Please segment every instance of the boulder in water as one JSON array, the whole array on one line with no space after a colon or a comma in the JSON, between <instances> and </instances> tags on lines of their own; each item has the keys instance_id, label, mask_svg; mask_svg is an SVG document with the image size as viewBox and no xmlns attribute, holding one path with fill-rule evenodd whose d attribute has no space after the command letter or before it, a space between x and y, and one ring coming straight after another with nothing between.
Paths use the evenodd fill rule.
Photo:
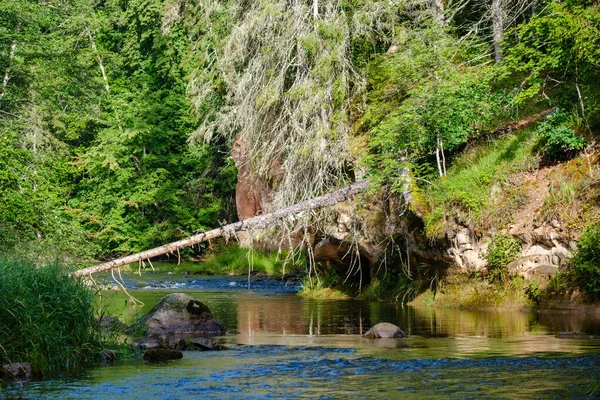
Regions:
<instances>
[{"instance_id":1,"label":"boulder in water","mask_svg":"<svg viewBox=\"0 0 600 400\"><path fill-rule=\"evenodd\" d=\"M183 353L178 350L167 349L161 348L159 349L152 349L148 350L144 353L143 358L145 361L154 362L162 362L170 360L179 359L183 358Z\"/></svg>"},{"instance_id":2,"label":"boulder in water","mask_svg":"<svg viewBox=\"0 0 600 400\"><path fill-rule=\"evenodd\" d=\"M406 337L406 333L397 326L393 324L385 322L383 322L375 325L368 331L364 335L365 337L372 338L391 338Z\"/></svg>"},{"instance_id":3,"label":"boulder in water","mask_svg":"<svg viewBox=\"0 0 600 400\"><path fill-rule=\"evenodd\" d=\"M144 325L148 327L147 334L152 335L189 335L208 336L221 335L226 332L225 327L214 319L208 307L203 303L187 295L180 293L174 293L166 296L160 300L158 304L154 307L138 322L129 328L128 332L135 332L139 327Z\"/></svg>"}]
</instances>

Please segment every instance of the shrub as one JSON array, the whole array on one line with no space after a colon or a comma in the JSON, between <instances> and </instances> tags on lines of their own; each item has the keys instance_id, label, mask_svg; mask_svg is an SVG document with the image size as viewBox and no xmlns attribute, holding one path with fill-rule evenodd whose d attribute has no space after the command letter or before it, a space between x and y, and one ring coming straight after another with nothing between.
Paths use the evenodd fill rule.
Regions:
<instances>
[{"instance_id":1,"label":"shrub","mask_svg":"<svg viewBox=\"0 0 600 400\"><path fill-rule=\"evenodd\" d=\"M585 145L585 138L576 135L574 130L565 125L568 119L568 115L561 110L559 110L547 117L545 121L541 123L536 131L539 137L538 148L544 157L552 161L565 160L570 158L583 149Z\"/></svg>"},{"instance_id":2,"label":"shrub","mask_svg":"<svg viewBox=\"0 0 600 400\"><path fill-rule=\"evenodd\" d=\"M71 277L56 264L38 267L33 262L22 259L12 259L0 258L0 336L0 364L19 362L30 362L34 371L40 373L45 371L71 367L81 362L90 360L101 348L98 326L94 319L95 305L94 294L82 282Z\"/></svg>"},{"instance_id":3,"label":"shrub","mask_svg":"<svg viewBox=\"0 0 600 400\"><path fill-rule=\"evenodd\" d=\"M493 280L506 280L508 273L508 264L516 259L516 258L521 252L521 246L518 240L511 235L507 234L497 234L492 236L492 241L489 247L487 256L488 264L488 268L490 272L490 278Z\"/></svg>"},{"instance_id":4,"label":"shrub","mask_svg":"<svg viewBox=\"0 0 600 400\"><path fill-rule=\"evenodd\" d=\"M571 261L571 263L575 271L577 281L593 299L600 299L600 224L591 224L586 229L582 235L578 244L578 248Z\"/></svg>"}]
</instances>

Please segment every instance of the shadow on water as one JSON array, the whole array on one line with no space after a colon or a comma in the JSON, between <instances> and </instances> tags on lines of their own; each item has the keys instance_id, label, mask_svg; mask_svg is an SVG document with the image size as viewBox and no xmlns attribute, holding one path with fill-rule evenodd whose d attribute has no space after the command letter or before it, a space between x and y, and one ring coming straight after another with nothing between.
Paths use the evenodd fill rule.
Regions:
<instances>
[{"instance_id":1,"label":"shadow on water","mask_svg":"<svg viewBox=\"0 0 600 400\"><path fill-rule=\"evenodd\" d=\"M53 377L43 381L3 388L2 396L34 398L140 398L148 399L178 398L345 398L349 397L416 398L584 398L600 370L600 340L563 340L553 337L559 331L579 331L593 335L600 335L600 321L594 316L527 312L467 311L408 307L393 303L305 299L294 294L299 288L270 280L253 282L251 291L246 289L247 283L243 277L199 277L144 274L143 278L126 276L126 285L131 294L145 303L145 307L133 307L124 292L104 291L100 300L110 314L119 314L127 323L146 312L163 296L174 291L187 293L207 303L217 319L227 325L228 334L218 339L232 349L224 352L186 352L182 360L156 365L145 364L140 361L121 361L110 367L94 367L82 372ZM380 321L394 322L410 333L406 339L366 339L360 335Z\"/></svg>"}]
</instances>

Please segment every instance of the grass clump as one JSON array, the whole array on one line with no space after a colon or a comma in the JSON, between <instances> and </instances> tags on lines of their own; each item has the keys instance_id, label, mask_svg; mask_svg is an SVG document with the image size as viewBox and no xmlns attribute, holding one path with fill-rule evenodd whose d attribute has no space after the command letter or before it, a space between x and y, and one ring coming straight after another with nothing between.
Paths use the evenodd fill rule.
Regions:
<instances>
[{"instance_id":1,"label":"grass clump","mask_svg":"<svg viewBox=\"0 0 600 400\"><path fill-rule=\"evenodd\" d=\"M231 244L224 246L220 246L210 255L197 265L203 271L207 271L218 275L227 274L243 274L247 273L249 268L253 271L260 272L270 275L279 275L288 274L297 269L303 267L303 259L298 259L293 260L283 252L270 252L255 248L251 249L242 248L235 244Z\"/></svg>"},{"instance_id":2,"label":"grass clump","mask_svg":"<svg viewBox=\"0 0 600 400\"><path fill-rule=\"evenodd\" d=\"M592 384L589 391L588 392L588 396L592 397L593 396L600 396L600 376L598 376Z\"/></svg>"},{"instance_id":3,"label":"grass clump","mask_svg":"<svg viewBox=\"0 0 600 400\"><path fill-rule=\"evenodd\" d=\"M435 307L469 309L493 308L514 309L519 309L533 307L536 305L528 297L525 292L527 284L522 278L514 278L509 280L505 283L493 282L482 279L471 278L455 275L457 276L450 276L444 281L440 285L432 300L430 291L420 294L411 304L415 305L422 304L427 304Z\"/></svg>"},{"instance_id":4,"label":"grass clump","mask_svg":"<svg viewBox=\"0 0 600 400\"><path fill-rule=\"evenodd\" d=\"M23 362L30 362L34 372L40 374L45 371L62 369L72 367L82 362L91 361L102 347L98 324L95 321L95 300L92 291L79 280L71 277L56 263L39 267L29 260L19 259L0 258L0 333L0 364Z\"/></svg>"}]
</instances>

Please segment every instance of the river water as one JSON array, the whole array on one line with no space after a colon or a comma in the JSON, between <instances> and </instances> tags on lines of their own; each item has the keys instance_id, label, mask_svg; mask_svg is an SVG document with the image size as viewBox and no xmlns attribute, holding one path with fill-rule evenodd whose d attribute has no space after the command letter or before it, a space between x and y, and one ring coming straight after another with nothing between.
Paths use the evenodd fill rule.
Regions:
<instances>
[{"instance_id":1,"label":"river water","mask_svg":"<svg viewBox=\"0 0 600 400\"><path fill-rule=\"evenodd\" d=\"M148 364L138 360L119 361L111 366L91 366L83 370L48 376L44 380L13 384L2 388L1 397L89 399L193 399L207 398L224 399L313 398L332 399L361 398L417 399L458 398L513 399L584 398L600 376L600 318L587 315L543 312L469 311L449 309L416 308L390 303L343 300L311 300L297 296L298 286L270 280L253 281L248 291L246 279L239 277L200 277L146 273L142 277L126 276L125 280L129 293L144 303L144 307L132 305L124 293L112 291L103 292L100 300L108 313L117 314L127 322L132 322L168 293L181 292L192 295L208 304L217 320L226 325L228 334L217 339L231 349L218 352L184 352L184 359L161 364ZM380 321L391 322L403 328L410 336L402 339L366 339L360 335ZM566 331L577 331L597 337L593 339L557 339L554 334Z\"/></svg>"}]
</instances>

